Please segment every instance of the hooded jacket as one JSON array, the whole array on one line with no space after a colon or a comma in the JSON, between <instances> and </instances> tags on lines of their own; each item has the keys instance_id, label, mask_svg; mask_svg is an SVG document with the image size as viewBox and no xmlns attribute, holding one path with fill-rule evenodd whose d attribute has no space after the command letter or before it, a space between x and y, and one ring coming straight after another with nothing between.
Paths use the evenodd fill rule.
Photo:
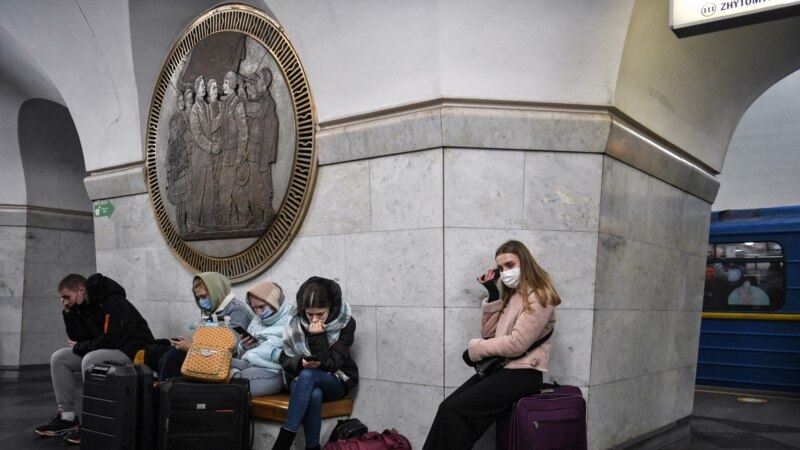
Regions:
<instances>
[{"instance_id":1,"label":"hooded jacket","mask_svg":"<svg viewBox=\"0 0 800 450\"><path fill-rule=\"evenodd\" d=\"M238 325L243 328L247 328L253 316L248 306L234 296L231 290L230 280L222 274L215 272L205 272L195 275L193 282L193 287L201 280L206 287L212 305L210 313L216 313L220 320L224 317L230 317L230 325L233 327ZM198 307L202 312L203 310L199 303L200 298L195 295L193 289L193 294Z\"/></svg>"},{"instance_id":2,"label":"hooded jacket","mask_svg":"<svg viewBox=\"0 0 800 450\"><path fill-rule=\"evenodd\" d=\"M119 349L132 360L137 352L154 339L146 321L137 310L126 298L125 289L113 280L98 273L89 277L86 282L87 299L69 311L63 311L63 317L69 339L77 342L72 348L74 353L81 356L98 349Z\"/></svg>"},{"instance_id":3,"label":"hooded jacket","mask_svg":"<svg viewBox=\"0 0 800 450\"><path fill-rule=\"evenodd\" d=\"M258 342L257 346L246 351L241 347L239 352L244 354L240 358L255 367L264 368L276 373L282 371L279 357L283 347L283 335L284 329L292 313L293 305L284 301L284 297L280 287L271 283L263 282L255 285L248 291L248 295L254 295L266 302L276 309L275 313L265 319L255 314L247 330Z\"/></svg>"},{"instance_id":4,"label":"hooded jacket","mask_svg":"<svg viewBox=\"0 0 800 450\"><path fill-rule=\"evenodd\" d=\"M356 328L355 318L351 317L349 322L340 330L338 340L329 344L326 333L310 334L304 328L304 333L311 354L317 356L321 362L320 369L330 373L343 372L348 378L344 384L348 393L359 381L358 367L350 354L350 349L354 341L354 335ZM308 306L302 302L304 290L312 283L322 283L327 287L331 304L326 324L336 320L342 309L342 296L340 287L335 281L319 277L312 277L299 288L297 296L296 315L307 322L305 311ZM287 385L303 371L302 361L303 355L288 356L284 350L280 356L280 361L283 367Z\"/></svg>"}]
</instances>

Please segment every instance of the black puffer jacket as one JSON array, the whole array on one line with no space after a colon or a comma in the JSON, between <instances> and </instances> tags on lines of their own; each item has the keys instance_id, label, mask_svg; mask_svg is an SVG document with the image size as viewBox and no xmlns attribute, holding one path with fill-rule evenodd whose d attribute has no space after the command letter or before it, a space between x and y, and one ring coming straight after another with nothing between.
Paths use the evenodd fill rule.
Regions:
<instances>
[{"instance_id":1,"label":"black puffer jacket","mask_svg":"<svg viewBox=\"0 0 800 450\"><path fill-rule=\"evenodd\" d=\"M68 338L77 342L73 347L73 352L81 357L96 349L119 349L133 360L137 351L154 339L146 321L137 310L126 298L125 290L115 281L98 273L90 276L86 281L87 301L68 312L64 310L63 315Z\"/></svg>"},{"instance_id":2,"label":"black puffer jacket","mask_svg":"<svg viewBox=\"0 0 800 450\"><path fill-rule=\"evenodd\" d=\"M320 369L330 373L335 373L340 370L348 377L345 386L348 393L359 381L358 367L350 354L350 349L354 341L354 336L356 328L356 320L351 316L349 321L345 327L341 329L338 339L333 344L329 344L325 333L311 335L304 327L305 335L311 354L317 356L321 362ZM312 283L320 283L325 285L328 289L331 302L331 307L326 323L330 323L338 317L342 308L342 296L340 287L335 281L319 277L313 277L302 284L298 291L297 315L305 319L305 310L307 306L300 301L304 290ZM290 357L285 352L281 352L280 359L288 383L295 379L303 368L301 355Z\"/></svg>"}]
</instances>

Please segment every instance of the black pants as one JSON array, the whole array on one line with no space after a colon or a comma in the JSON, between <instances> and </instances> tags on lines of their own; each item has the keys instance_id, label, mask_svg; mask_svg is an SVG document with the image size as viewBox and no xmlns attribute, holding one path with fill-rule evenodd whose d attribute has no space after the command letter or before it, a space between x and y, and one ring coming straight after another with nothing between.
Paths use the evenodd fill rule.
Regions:
<instances>
[{"instance_id":1,"label":"black pants","mask_svg":"<svg viewBox=\"0 0 800 450\"><path fill-rule=\"evenodd\" d=\"M540 392L542 381L542 372L532 369L504 369L481 380L476 374L469 379L441 403L422 450L450 450L471 449L491 425L506 414L517 400Z\"/></svg>"}]
</instances>

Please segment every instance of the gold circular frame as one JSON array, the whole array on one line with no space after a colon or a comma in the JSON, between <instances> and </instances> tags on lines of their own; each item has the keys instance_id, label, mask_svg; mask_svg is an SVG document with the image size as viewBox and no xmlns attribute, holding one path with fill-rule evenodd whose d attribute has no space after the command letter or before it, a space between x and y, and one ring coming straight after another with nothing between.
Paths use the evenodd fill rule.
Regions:
<instances>
[{"instance_id":1,"label":"gold circular frame","mask_svg":"<svg viewBox=\"0 0 800 450\"><path fill-rule=\"evenodd\" d=\"M147 186L159 227L172 252L191 270L200 272L211 271L220 272L234 281L242 281L255 276L272 265L287 249L299 230L309 206L316 181L317 167L315 137L317 119L308 79L296 52L281 27L274 20L255 8L238 4L229 4L211 10L197 18L182 34L173 46L164 63L151 100L145 136ZM189 245L179 236L168 215L159 185L156 160L156 137L162 105L172 77L183 59L199 41L212 34L226 31L240 32L259 42L272 56L280 68L288 86L293 105L295 125L295 148L292 172L286 193L273 221L261 237L243 251L228 257L217 257L205 255Z\"/></svg>"}]
</instances>

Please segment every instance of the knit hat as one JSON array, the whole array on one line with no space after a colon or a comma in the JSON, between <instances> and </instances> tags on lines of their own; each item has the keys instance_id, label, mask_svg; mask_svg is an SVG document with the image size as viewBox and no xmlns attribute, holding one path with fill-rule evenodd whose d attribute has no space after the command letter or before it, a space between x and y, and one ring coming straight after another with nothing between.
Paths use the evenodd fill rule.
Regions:
<instances>
[{"instance_id":1,"label":"knit hat","mask_svg":"<svg viewBox=\"0 0 800 450\"><path fill-rule=\"evenodd\" d=\"M279 310L284 300L284 295L280 286L274 283L267 281L262 281L251 287L247 292L247 300L250 305L250 295L254 296L264 301L268 304L273 307L275 311Z\"/></svg>"}]
</instances>

